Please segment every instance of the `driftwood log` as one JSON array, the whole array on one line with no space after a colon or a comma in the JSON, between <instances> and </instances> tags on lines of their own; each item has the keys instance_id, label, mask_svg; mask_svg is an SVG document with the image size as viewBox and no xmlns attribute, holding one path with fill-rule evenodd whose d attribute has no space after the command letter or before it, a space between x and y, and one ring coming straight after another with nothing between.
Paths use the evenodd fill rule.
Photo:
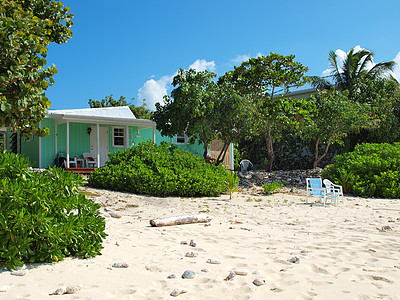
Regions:
<instances>
[{"instance_id":1,"label":"driftwood log","mask_svg":"<svg viewBox=\"0 0 400 300\"><path fill-rule=\"evenodd\" d=\"M213 218L214 217L204 214L201 214L197 215L191 215L175 217L160 219L156 219L150 220L150 222L151 226L156 227L166 226L177 225L185 224L200 223L206 223L210 222Z\"/></svg>"}]
</instances>

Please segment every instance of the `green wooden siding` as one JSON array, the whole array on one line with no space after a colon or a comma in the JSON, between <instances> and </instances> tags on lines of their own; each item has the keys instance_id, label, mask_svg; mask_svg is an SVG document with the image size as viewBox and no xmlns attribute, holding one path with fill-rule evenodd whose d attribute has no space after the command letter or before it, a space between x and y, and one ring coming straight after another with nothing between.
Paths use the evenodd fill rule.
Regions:
<instances>
[{"instance_id":1,"label":"green wooden siding","mask_svg":"<svg viewBox=\"0 0 400 300\"><path fill-rule=\"evenodd\" d=\"M21 145L20 149L22 154L27 157L28 157L32 165L32 167L38 168L39 166L39 137L35 136L33 137L32 137L26 141L24 137L21 137ZM18 140L20 139L19 137Z\"/></svg>"},{"instance_id":2,"label":"green wooden siding","mask_svg":"<svg viewBox=\"0 0 400 300\"><path fill-rule=\"evenodd\" d=\"M55 152L55 133L54 120L52 119L44 119L41 123L41 128L45 127L49 128L50 132L50 133L47 137L41 138L41 167L43 168L47 168L53 166L56 153Z\"/></svg>"},{"instance_id":3,"label":"green wooden siding","mask_svg":"<svg viewBox=\"0 0 400 300\"><path fill-rule=\"evenodd\" d=\"M44 119L41 124L42 127L48 127L50 130L50 135L41 139L41 167L44 168L54 166L54 162L57 154L55 147L56 135L55 126L57 126L57 152L66 152L67 145L66 134L67 123L57 124L55 119ZM81 157L83 152L90 152L90 135L86 132L89 125L94 132L96 129L97 124L69 122L69 151L70 157L78 156ZM152 140L152 128L139 128L135 126L128 126L127 135L127 146L130 147L133 143L137 145L142 142ZM39 138L35 137L30 141L26 141L22 137L21 146L21 153L27 156L30 160L33 167L39 167ZM113 127L117 127L126 129L126 126L114 126L106 124L100 124L101 127L107 127L109 132L108 137L109 152L114 153L126 147L113 147ZM177 144L178 147L185 150L202 157L203 153L203 147L197 143L193 145ZM171 138L161 136L160 132L156 130L156 143L159 144L162 142L171 142Z\"/></svg>"}]
</instances>

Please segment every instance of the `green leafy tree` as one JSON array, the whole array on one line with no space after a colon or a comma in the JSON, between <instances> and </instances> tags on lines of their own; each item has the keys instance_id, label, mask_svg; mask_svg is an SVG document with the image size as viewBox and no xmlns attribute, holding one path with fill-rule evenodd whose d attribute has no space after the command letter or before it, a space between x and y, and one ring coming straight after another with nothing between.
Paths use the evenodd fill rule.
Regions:
<instances>
[{"instance_id":1,"label":"green leafy tree","mask_svg":"<svg viewBox=\"0 0 400 300\"><path fill-rule=\"evenodd\" d=\"M350 100L347 96L332 88L330 91L319 91L314 95L312 95L308 98L315 104L315 109L309 130L304 130L305 136L312 137L315 141L315 159L312 168L316 168L319 162L327 155L330 146L334 143L343 144L344 138L351 132L357 131L363 128L369 128L376 127L378 120L371 116L371 109L369 105ZM324 152L320 154L321 145L325 147Z\"/></svg>"},{"instance_id":2,"label":"green leafy tree","mask_svg":"<svg viewBox=\"0 0 400 300\"><path fill-rule=\"evenodd\" d=\"M249 133L252 124L249 120L251 117L248 112L249 112L252 104L251 99L247 94L242 96L235 90L235 86L231 83L220 79L217 86L217 93L216 102L213 115L214 127L218 134L218 138L222 140L224 144L215 162L217 166L223 162L227 151L231 143L236 143L243 137Z\"/></svg>"},{"instance_id":3,"label":"green leafy tree","mask_svg":"<svg viewBox=\"0 0 400 300\"><path fill-rule=\"evenodd\" d=\"M394 61L382 62L375 64L371 69L374 53L368 50L364 49L357 51L353 47L347 55L342 65L339 65L337 54L331 50L329 54L329 62L332 70L333 83L330 82L322 78L314 77L314 86L320 89L328 89L333 86L342 91L348 90L352 99L353 92L357 92L360 83L366 78L377 79L386 76L386 72L392 71L396 64Z\"/></svg>"},{"instance_id":4,"label":"green leafy tree","mask_svg":"<svg viewBox=\"0 0 400 300\"><path fill-rule=\"evenodd\" d=\"M250 95L254 103L248 113L252 115L252 119L254 122L254 131L263 133L267 147L268 161L266 166L266 170L272 170L275 157L273 145L274 141L279 140L283 128L287 126L296 126L300 120L308 115L307 104L304 100L285 97L282 95L276 96L278 90L288 93L290 87L299 87L305 84L309 79L304 75L309 69L298 62L294 61L295 55L284 56L272 53L270 55L253 58L243 63L233 71L228 80L234 83L242 95Z\"/></svg>"},{"instance_id":5,"label":"green leafy tree","mask_svg":"<svg viewBox=\"0 0 400 300\"><path fill-rule=\"evenodd\" d=\"M88 103L91 108L112 107L125 106L129 106L130 109L137 119L150 119L152 114L152 112L147 108L147 104L145 102L145 98L140 106L136 106L126 101L126 97L122 96L117 100L113 98L115 97L111 93L110 95L99 101L100 100L95 100L89 99ZM135 99L133 98L130 100L132 101Z\"/></svg>"},{"instance_id":6,"label":"green leafy tree","mask_svg":"<svg viewBox=\"0 0 400 300\"><path fill-rule=\"evenodd\" d=\"M122 96L120 96L120 98L118 100L114 99L113 94L110 94L110 95L101 100L100 101L96 100L89 99L88 103L90 106L90 108L96 108L109 107L128 106L128 104L126 100L126 97Z\"/></svg>"},{"instance_id":7,"label":"green leafy tree","mask_svg":"<svg viewBox=\"0 0 400 300\"><path fill-rule=\"evenodd\" d=\"M146 99L143 99L143 101L141 105L140 106L136 106L132 104L130 105L129 106L136 118L141 119L151 119L153 112L149 109L147 108Z\"/></svg>"},{"instance_id":8,"label":"green leafy tree","mask_svg":"<svg viewBox=\"0 0 400 300\"><path fill-rule=\"evenodd\" d=\"M216 83L211 80L217 75L208 71L197 72L193 69L187 70L180 69L177 74L173 79L172 85L176 88L172 90L170 98L168 95L164 96L164 106L156 102L156 110L151 118L156 122L156 129L160 131L162 135L172 137L178 134L184 133L190 137L190 142L193 143L197 137L199 142L203 144L204 152L202 157L207 158L208 149L209 145L216 135L213 125L215 116L213 115L216 98Z\"/></svg>"},{"instance_id":9,"label":"green leafy tree","mask_svg":"<svg viewBox=\"0 0 400 300\"><path fill-rule=\"evenodd\" d=\"M51 104L45 94L46 89L54 83L53 76L58 71L55 66L47 66L46 58L49 44L53 42L60 44L64 43L73 36L70 28L73 24L72 20L73 14L69 13L69 8L63 5L60 1L54 0L2 0L0 7L0 126L8 126L26 136L36 135L45 136L50 132L47 128L38 128L37 123L42 120Z\"/></svg>"}]
</instances>

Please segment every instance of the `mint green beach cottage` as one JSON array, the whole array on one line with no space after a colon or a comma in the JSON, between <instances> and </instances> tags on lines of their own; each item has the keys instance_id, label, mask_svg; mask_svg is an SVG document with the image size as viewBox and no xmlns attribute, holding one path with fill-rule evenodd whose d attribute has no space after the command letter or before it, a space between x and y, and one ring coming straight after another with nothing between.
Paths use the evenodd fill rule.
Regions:
<instances>
[{"instance_id":1,"label":"mint green beach cottage","mask_svg":"<svg viewBox=\"0 0 400 300\"><path fill-rule=\"evenodd\" d=\"M56 165L58 154L63 153L66 157L67 168L70 168L70 159L76 157L81 160L83 153L89 153L98 162L97 167L104 166L109 154L136 145L141 142L150 140L158 144L163 141L175 143L179 148L202 156L202 146L197 144L189 145L186 136L178 136L174 138L164 137L156 130L155 122L145 119L137 119L126 105L122 107L92 108L82 109L50 110L43 121L38 126L50 128L50 133L46 138L34 137L27 139L23 137L16 137L16 152L27 156L31 162L33 167L40 168L46 168ZM11 134L8 130L7 139L7 147L9 151Z\"/></svg>"}]
</instances>

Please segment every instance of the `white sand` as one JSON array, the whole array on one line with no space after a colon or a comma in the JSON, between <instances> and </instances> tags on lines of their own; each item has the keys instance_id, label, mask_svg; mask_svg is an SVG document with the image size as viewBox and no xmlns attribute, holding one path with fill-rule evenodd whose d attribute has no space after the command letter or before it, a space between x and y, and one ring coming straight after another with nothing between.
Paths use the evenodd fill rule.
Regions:
<instances>
[{"instance_id":1,"label":"white sand","mask_svg":"<svg viewBox=\"0 0 400 300\"><path fill-rule=\"evenodd\" d=\"M86 189L101 196L92 198L103 205L102 212L106 217L108 235L101 255L92 259L67 259L59 263L27 265L27 275L20 277L11 275L9 271L0 270L0 287L6 287L7 292L0 292L0 299L39 299L62 297L66 299L174 299L169 294L176 288L187 289L187 293L179 295L178 299L394 299L400 299L400 200L368 199L345 197L344 202L337 207L329 205L325 208L318 204L306 205L304 191L300 195L286 194L277 194L269 196L254 196L235 193L233 200L228 201L228 196L213 198L156 198L98 190ZM200 213L205 212L214 217L209 226L195 224L153 228L148 224L151 219ZM82 290L72 295L48 296L57 289L69 285L81 285ZM233 269L247 269L250 273L246 276L236 276L230 281L223 281ZM123 217L119 219L110 217L104 209L122 209ZM193 270L196 274L195 279L181 279L184 270ZM125 269L110 268L114 262L126 262L130 266ZM252 281L257 278L265 279L266 285L255 286ZM205 262L210 258L219 259L222 264L212 265ZM181 241L190 242L191 238L197 242L197 246L182 245ZM198 252L198 257L184 257L188 251ZM290 263L286 260L296 256L300 259L298 264ZM393 231L378 231L384 226L390 226ZM166 279L170 274L178 274L178 279ZM210 272L201 272L206 268Z\"/></svg>"}]
</instances>

